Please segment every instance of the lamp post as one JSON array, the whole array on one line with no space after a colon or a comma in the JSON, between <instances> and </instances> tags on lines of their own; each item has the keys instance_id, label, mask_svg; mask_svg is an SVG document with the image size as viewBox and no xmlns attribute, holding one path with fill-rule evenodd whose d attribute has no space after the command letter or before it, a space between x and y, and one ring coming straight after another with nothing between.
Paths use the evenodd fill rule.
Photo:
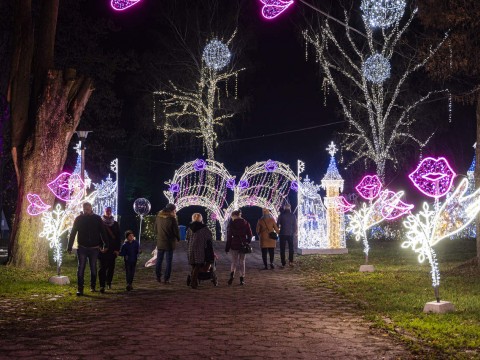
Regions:
<instances>
[{"instance_id":1,"label":"lamp post","mask_svg":"<svg viewBox=\"0 0 480 360\"><path fill-rule=\"evenodd\" d=\"M76 131L76 133L80 141L81 159L81 173L80 175L83 182L85 180L84 176L85 168L85 144L88 133L89 133L93 131Z\"/></svg>"}]
</instances>

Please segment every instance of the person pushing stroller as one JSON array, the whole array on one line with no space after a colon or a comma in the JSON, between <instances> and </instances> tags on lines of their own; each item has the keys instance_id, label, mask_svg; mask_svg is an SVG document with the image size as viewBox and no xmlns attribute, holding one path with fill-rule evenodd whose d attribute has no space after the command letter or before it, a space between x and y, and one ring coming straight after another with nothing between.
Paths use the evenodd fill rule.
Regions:
<instances>
[{"instance_id":1,"label":"person pushing stroller","mask_svg":"<svg viewBox=\"0 0 480 360\"><path fill-rule=\"evenodd\" d=\"M191 275L187 281L194 290L198 287L199 274L202 272L208 272L211 276L215 286L216 284L216 276L211 266L214 262L214 256L212 240L212 233L204 223L203 225L203 216L199 213L194 213L192 216L192 221L188 228L186 236L188 247L187 256L188 254L188 261L191 266Z\"/></svg>"}]
</instances>

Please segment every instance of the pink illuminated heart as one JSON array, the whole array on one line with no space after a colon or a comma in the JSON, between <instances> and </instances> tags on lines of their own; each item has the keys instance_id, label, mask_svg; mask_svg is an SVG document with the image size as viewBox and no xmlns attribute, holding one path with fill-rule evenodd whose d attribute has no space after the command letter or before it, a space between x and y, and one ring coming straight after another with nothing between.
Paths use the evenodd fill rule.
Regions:
<instances>
[{"instance_id":1,"label":"pink illuminated heart","mask_svg":"<svg viewBox=\"0 0 480 360\"><path fill-rule=\"evenodd\" d=\"M293 0L288 1L276 0L260 0L264 5L262 8L262 16L266 19L270 20L275 18L285 11L287 8L291 6L294 2Z\"/></svg>"},{"instance_id":2,"label":"pink illuminated heart","mask_svg":"<svg viewBox=\"0 0 480 360\"><path fill-rule=\"evenodd\" d=\"M46 211L50 208L50 206L45 204L41 199L39 195L35 194L29 194L31 193L27 194L27 199L30 203L27 209L28 214L32 216L36 216Z\"/></svg>"},{"instance_id":3,"label":"pink illuminated heart","mask_svg":"<svg viewBox=\"0 0 480 360\"><path fill-rule=\"evenodd\" d=\"M142 0L111 0L111 6L114 10L118 11L122 11L127 9L135 5L141 1Z\"/></svg>"}]
</instances>

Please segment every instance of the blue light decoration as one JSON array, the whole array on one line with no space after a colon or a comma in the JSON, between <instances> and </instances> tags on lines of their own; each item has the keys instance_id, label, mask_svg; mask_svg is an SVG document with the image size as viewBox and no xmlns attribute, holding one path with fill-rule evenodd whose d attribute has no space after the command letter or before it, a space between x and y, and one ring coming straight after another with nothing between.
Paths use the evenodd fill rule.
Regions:
<instances>
[{"instance_id":1,"label":"blue light decoration","mask_svg":"<svg viewBox=\"0 0 480 360\"><path fill-rule=\"evenodd\" d=\"M270 172L274 172L278 167L278 166L277 162L269 159L265 164L265 171Z\"/></svg>"},{"instance_id":2,"label":"blue light decoration","mask_svg":"<svg viewBox=\"0 0 480 360\"><path fill-rule=\"evenodd\" d=\"M239 184L238 185L239 188L241 189L245 189L249 187L249 182L246 180L240 180Z\"/></svg>"},{"instance_id":3,"label":"blue light decoration","mask_svg":"<svg viewBox=\"0 0 480 360\"><path fill-rule=\"evenodd\" d=\"M179 184L175 183L171 183L169 186L169 191L172 193L177 193L180 191L180 187Z\"/></svg>"},{"instance_id":4,"label":"blue light decoration","mask_svg":"<svg viewBox=\"0 0 480 360\"><path fill-rule=\"evenodd\" d=\"M384 81L390 77L391 66L389 60L382 55L378 53L367 58L364 62L362 66L362 71L364 76L368 81L378 85L383 83Z\"/></svg>"},{"instance_id":5,"label":"blue light decoration","mask_svg":"<svg viewBox=\"0 0 480 360\"><path fill-rule=\"evenodd\" d=\"M390 27L396 23L398 23L404 14L406 6L406 0L363 0L360 7L364 15L362 15L365 25L371 28L380 28L384 29Z\"/></svg>"},{"instance_id":6,"label":"blue light decoration","mask_svg":"<svg viewBox=\"0 0 480 360\"><path fill-rule=\"evenodd\" d=\"M216 39L209 42L204 48L202 58L206 65L211 69L215 71L219 71L220 70L227 66L230 61L231 55L230 51L227 45Z\"/></svg>"},{"instance_id":7,"label":"blue light decoration","mask_svg":"<svg viewBox=\"0 0 480 360\"><path fill-rule=\"evenodd\" d=\"M193 164L193 169L194 167L195 171L201 171L206 169L207 165L207 163L202 159L197 159Z\"/></svg>"},{"instance_id":8,"label":"blue light decoration","mask_svg":"<svg viewBox=\"0 0 480 360\"><path fill-rule=\"evenodd\" d=\"M232 178L228 179L226 183L226 187L231 190L234 190L235 189L236 181L235 183L235 178Z\"/></svg>"}]
</instances>

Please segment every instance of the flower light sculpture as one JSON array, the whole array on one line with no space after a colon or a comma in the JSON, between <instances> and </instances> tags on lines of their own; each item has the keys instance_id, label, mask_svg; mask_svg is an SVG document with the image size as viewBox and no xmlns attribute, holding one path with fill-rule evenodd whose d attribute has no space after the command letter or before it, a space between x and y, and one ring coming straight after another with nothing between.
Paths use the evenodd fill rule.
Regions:
<instances>
[{"instance_id":1,"label":"flower light sculpture","mask_svg":"<svg viewBox=\"0 0 480 360\"><path fill-rule=\"evenodd\" d=\"M111 4L112 9L116 10L117 11L124 11L140 2L142 0L111 0L110 4Z\"/></svg>"},{"instance_id":2,"label":"flower light sculpture","mask_svg":"<svg viewBox=\"0 0 480 360\"><path fill-rule=\"evenodd\" d=\"M446 195L451 188L455 174L445 158L425 158L409 176L416 187L424 194L435 199L433 210L426 201L417 215L409 215L403 224L407 230L406 235L407 240L402 244L402 248L410 248L418 254L418 260L422 264L427 258L431 267L431 275L436 301L440 303L439 287L440 283L440 274L435 252L433 246L443 239L453 236L467 227L475 218L480 209L480 188L468 196L469 179L462 179L451 195L448 195L443 203L439 204L439 198Z\"/></svg>"},{"instance_id":3,"label":"flower light sculpture","mask_svg":"<svg viewBox=\"0 0 480 360\"><path fill-rule=\"evenodd\" d=\"M286 1L280 0L260 0L260 1L263 5L261 12L262 15L265 19L270 20L274 19L281 14L291 6L294 2L293 0Z\"/></svg>"},{"instance_id":4,"label":"flower light sculpture","mask_svg":"<svg viewBox=\"0 0 480 360\"><path fill-rule=\"evenodd\" d=\"M352 232L355 236L356 241L362 240L364 248L365 258L365 265L368 264L369 247L367 231L387 219L395 219L409 212L413 209L413 205L407 204L400 200L404 193L403 191L393 192L387 189L380 191L381 187L378 177L376 175L372 176L365 176L356 188L360 195L369 201L368 206L365 201L359 210L353 210L353 215L348 215L349 221L349 226L347 230Z\"/></svg>"}]
</instances>

